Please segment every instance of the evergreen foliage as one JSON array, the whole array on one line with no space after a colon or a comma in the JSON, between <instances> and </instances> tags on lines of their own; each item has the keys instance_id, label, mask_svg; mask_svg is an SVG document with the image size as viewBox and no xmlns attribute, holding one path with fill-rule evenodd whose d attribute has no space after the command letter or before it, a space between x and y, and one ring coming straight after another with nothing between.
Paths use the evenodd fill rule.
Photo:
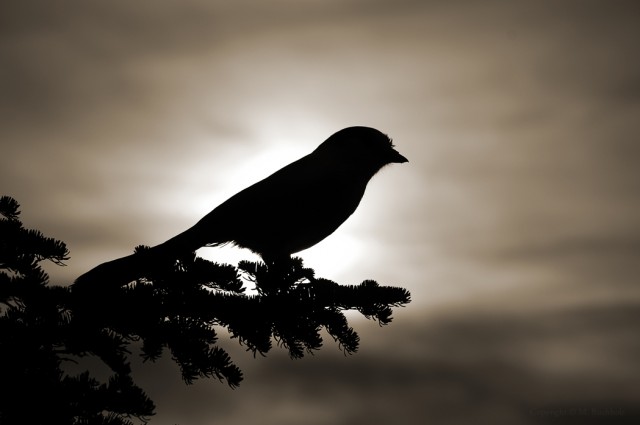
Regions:
<instances>
[{"instance_id":1,"label":"evergreen foliage","mask_svg":"<svg viewBox=\"0 0 640 425\"><path fill-rule=\"evenodd\" d=\"M159 263L148 275L118 289L78 290L48 285L48 277L38 263L48 260L60 265L70 257L64 243L24 228L19 220L19 204L5 195L0 200L0 305L0 373L4 395L0 400L0 423L61 424L133 424L132 420L145 423L154 412L155 405L132 380L129 359L134 344L145 360L157 360L167 351L180 368L183 380L189 384L200 378L214 377L235 388L242 380L242 373L224 350L217 346L216 326L221 326L255 353L266 354L274 341L287 350L292 358L299 358L322 347L320 332L323 328L334 338L345 353L355 353L360 339L342 313L346 310L355 310L383 325L391 322L391 308L408 304L410 293L402 288L381 286L371 279L355 286L343 286L331 281L315 277L312 269L304 267L300 257L270 265L243 261L236 267L209 262L191 253L173 262ZM65 372L64 363L92 356L100 359L112 373L107 382L100 382L87 371L74 376ZM247 295L242 281L252 282L257 290L255 295ZM135 252L141 256L147 248L139 245Z\"/></svg>"}]
</instances>

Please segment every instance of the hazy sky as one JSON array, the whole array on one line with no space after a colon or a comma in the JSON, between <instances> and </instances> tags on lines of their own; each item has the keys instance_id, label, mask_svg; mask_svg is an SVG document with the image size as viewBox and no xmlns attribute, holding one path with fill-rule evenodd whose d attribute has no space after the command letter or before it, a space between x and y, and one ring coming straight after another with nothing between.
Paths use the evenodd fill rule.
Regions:
<instances>
[{"instance_id":1,"label":"hazy sky","mask_svg":"<svg viewBox=\"0 0 640 425\"><path fill-rule=\"evenodd\" d=\"M357 212L332 236L301 255L319 275L349 285L369 278L410 289L414 300L387 329L360 323L362 351L345 360L330 343L315 358L292 362L275 353L255 360L241 350L235 355L247 378L236 392L212 381L184 389L172 367L160 365L142 377L159 408L154 424L248 423L258 414L263 424L462 423L467 416L489 423L534 423L546 408L624 408L627 416L640 403L637 325L640 314L640 173L637 163L640 158L640 8L635 1L288 1L25 1L0 3L0 193L15 197L22 206L24 224L67 242L72 257L66 268L49 267L53 282L64 284L100 262L130 253L137 244L155 245L187 228L227 197L314 149L333 132L350 125L369 125L389 134L410 163L386 168L373 179ZM250 253L207 248L203 254L215 260L253 258Z\"/></svg>"}]
</instances>

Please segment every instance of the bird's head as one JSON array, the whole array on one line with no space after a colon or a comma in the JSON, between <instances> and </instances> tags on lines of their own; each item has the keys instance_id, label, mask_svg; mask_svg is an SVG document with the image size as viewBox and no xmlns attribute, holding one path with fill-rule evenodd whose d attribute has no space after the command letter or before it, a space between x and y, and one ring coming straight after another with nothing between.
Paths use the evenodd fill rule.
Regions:
<instances>
[{"instance_id":1,"label":"bird's head","mask_svg":"<svg viewBox=\"0 0 640 425\"><path fill-rule=\"evenodd\" d=\"M379 171L383 167L392 163L403 163L409 160L395 150L391 138L385 134L373 128L358 126L343 129L335 133L319 146L314 153L328 157L333 161L337 161L364 173L369 174L369 178Z\"/></svg>"}]
</instances>

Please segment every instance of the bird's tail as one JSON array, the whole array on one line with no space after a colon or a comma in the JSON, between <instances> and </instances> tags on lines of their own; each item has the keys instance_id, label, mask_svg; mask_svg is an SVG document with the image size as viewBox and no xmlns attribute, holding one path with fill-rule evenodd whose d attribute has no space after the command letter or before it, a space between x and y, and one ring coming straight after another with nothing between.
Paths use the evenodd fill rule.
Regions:
<instances>
[{"instance_id":1,"label":"bird's tail","mask_svg":"<svg viewBox=\"0 0 640 425\"><path fill-rule=\"evenodd\" d=\"M105 287L113 288L120 287L147 275L158 268L160 264L166 264L177 259L180 255L197 250L200 242L194 236L194 229L192 228L161 244L151 248L136 249L136 253L100 264L77 278L73 285L74 290L79 289Z\"/></svg>"},{"instance_id":2,"label":"bird's tail","mask_svg":"<svg viewBox=\"0 0 640 425\"><path fill-rule=\"evenodd\" d=\"M138 252L127 256L103 263L95 267L77 278L72 286L74 290L80 289L104 287L120 287L143 276L145 270L143 256L149 257L149 255Z\"/></svg>"},{"instance_id":3,"label":"bird's tail","mask_svg":"<svg viewBox=\"0 0 640 425\"><path fill-rule=\"evenodd\" d=\"M210 225L218 221L210 218L211 213L192 227L161 244L151 248L138 249L134 254L103 263L99 265L77 278L73 285L73 289L98 286L107 287L120 287L147 275L152 271L157 269L159 265L177 260L179 256L193 252L204 246L215 246L225 243L226 239L221 234L220 228Z\"/></svg>"}]
</instances>

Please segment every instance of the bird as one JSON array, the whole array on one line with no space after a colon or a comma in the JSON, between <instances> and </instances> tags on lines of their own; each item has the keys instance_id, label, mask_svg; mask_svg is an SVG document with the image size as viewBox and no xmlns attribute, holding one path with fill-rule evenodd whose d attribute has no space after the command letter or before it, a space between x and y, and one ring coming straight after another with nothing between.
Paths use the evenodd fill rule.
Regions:
<instances>
[{"instance_id":1,"label":"bird","mask_svg":"<svg viewBox=\"0 0 640 425\"><path fill-rule=\"evenodd\" d=\"M140 278L158 260L175 260L180 256L206 246L217 246L230 243L258 254L266 264L272 264L313 246L329 236L355 212L372 177L388 164L409 162L396 150L391 138L377 129L363 126L353 126L335 132L309 154L293 162L260 181L237 193L215 208L190 228L163 243L144 251L144 255L134 254L101 264L77 278L74 287L98 283L121 286Z\"/></svg>"}]
</instances>

